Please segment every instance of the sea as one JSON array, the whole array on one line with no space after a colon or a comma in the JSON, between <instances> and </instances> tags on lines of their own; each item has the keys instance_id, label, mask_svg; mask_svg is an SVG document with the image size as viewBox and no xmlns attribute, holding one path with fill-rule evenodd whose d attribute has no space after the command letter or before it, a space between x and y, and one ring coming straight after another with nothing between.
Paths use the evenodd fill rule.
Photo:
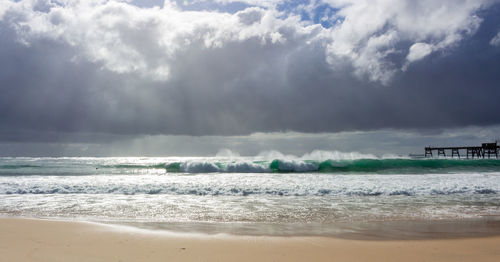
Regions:
<instances>
[{"instance_id":1,"label":"sea","mask_svg":"<svg viewBox=\"0 0 500 262\"><path fill-rule=\"evenodd\" d=\"M253 156L243 156L227 154L208 157L0 157L0 216L83 221L119 225L147 230L160 230L188 233L262 235L350 235L375 228L379 231L412 231L416 235L428 232L445 231L451 221L454 225L450 231L466 234L473 232L500 232L500 159L415 158L396 156L378 156L355 153L317 151L301 156L286 155L272 151ZM407 225L412 225L413 230L408 230Z\"/></svg>"}]
</instances>

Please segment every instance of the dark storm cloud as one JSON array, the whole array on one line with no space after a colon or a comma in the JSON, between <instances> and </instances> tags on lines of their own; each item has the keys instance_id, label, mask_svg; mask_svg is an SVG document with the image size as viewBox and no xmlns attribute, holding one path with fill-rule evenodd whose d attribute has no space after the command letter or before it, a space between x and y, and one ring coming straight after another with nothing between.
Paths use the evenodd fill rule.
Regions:
<instances>
[{"instance_id":1,"label":"dark storm cloud","mask_svg":"<svg viewBox=\"0 0 500 262\"><path fill-rule=\"evenodd\" d=\"M214 48L207 48L207 38L192 37L186 46L175 34L171 43L180 45L170 56L156 56L165 50L164 46L150 45L156 42L154 24L143 23L140 31L121 23L115 28L130 51L116 55L112 48L99 52L102 39L111 35L95 32L96 43L76 43L61 36L44 35L35 28L25 29L11 26L18 25L16 14L7 12L0 23L0 139L4 141L61 141L100 142L122 136L171 134L194 135L241 135L256 132L290 131L305 132L330 132L383 129L424 129L457 127L473 125L482 126L500 124L500 48L489 43L498 33L500 21L500 9L498 5L476 13L482 20L476 32L450 46L432 52L393 75L389 81L361 77L353 72L359 70L361 64L335 57L334 67L325 57L325 42L309 40L320 37L322 28L310 28L301 33L299 27L280 24L275 27L278 36L271 31L249 36L240 41L226 40L219 46L219 39L212 39ZM402 68L407 54L395 52L384 61ZM120 50L120 42L103 43ZM395 50L399 44L406 48L412 45L403 41L394 44ZM250 10L261 15L257 21L266 15L262 9ZM200 35L206 35L215 30L209 28Z\"/></svg>"}]
</instances>

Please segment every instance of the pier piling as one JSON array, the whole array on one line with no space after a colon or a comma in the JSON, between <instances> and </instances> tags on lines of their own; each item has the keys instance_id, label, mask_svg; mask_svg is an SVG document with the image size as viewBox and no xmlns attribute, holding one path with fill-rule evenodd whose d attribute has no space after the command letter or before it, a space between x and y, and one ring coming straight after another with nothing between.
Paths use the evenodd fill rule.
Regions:
<instances>
[{"instance_id":1,"label":"pier piling","mask_svg":"<svg viewBox=\"0 0 500 262\"><path fill-rule=\"evenodd\" d=\"M452 156L450 157L454 158L455 156L456 155L459 159L460 157L460 153L458 149L454 148L453 150L452 148Z\"/></svg>"}]
</instances>

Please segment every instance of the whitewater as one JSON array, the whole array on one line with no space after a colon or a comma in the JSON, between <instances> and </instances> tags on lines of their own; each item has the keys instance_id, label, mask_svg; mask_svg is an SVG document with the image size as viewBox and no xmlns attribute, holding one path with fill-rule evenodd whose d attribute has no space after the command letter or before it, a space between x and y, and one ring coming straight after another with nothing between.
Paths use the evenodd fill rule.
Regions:
<instances>
[{"instance_id":1,"label":"whitewater","mask_svg":"<svg viewBox=\"0 0 500 262\"><path fill-rule=\"evenodd\" d=\"M250 158L233 154L222 154L212 157L120 157L102 158L98 157L50 158L0 158L0 215L7 216L80 220L113 223L130 223L140 227L163 227L170 229L189 223L219 230L230 224L249 229L249 225L280 225L292 225L279 232L306 227L306 232L328 232L328 225L345 222L473 220L500 216L500 159L453 159L445 158L421 159L393 156L380 157L355 153L316 151L299 157L286 155L276 152L266 152Z\"/></svg>"}]
</instances>

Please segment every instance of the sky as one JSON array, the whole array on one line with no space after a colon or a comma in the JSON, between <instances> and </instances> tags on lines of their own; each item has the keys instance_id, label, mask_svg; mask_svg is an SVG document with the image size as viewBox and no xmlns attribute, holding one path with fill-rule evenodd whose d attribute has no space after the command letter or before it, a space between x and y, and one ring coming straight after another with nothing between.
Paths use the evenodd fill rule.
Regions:
<instances>
[{"instance_id":1,"label":"sky","mask_svg":"<svg viewBox=\"0 0 500 262\"><path fill-rule=\"evenodd\" d=\"M310 0L289 1L275 0L112 1L100 0L0 0L0 156L133 156L214 155L227 149L235 154L253 155L274 150L287 154L301 155L317 150L382 154L422 153L425 145L475 145L500 138L500 0Z\"/></svg>"}]
</instances>

